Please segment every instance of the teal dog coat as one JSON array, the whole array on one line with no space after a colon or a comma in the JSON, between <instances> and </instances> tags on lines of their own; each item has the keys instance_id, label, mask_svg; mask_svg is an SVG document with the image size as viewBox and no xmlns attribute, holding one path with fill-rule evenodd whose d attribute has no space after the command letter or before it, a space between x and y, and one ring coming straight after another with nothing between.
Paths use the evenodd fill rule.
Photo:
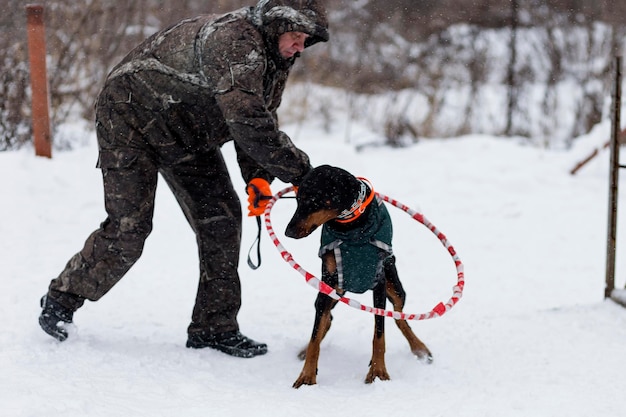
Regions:
<instances>
[{"instance_id":1,"label":"teal dog coat","mask_svg":"<svg viewBox=\"0 0 626 417\"><path fill-rule=\"evenodd\" d=\"M334 252L337 267L338 279L338 287L344 291L361 294L373 288L382 279L383 261L392 255L392 223L388 212L382 200L376 198L375 202L372 202L370 211L365 227L345 232L340 232L334 229L327 223L323 225L321 237L321 247L319 253L320 258L329 251Z\"/></svg>"}]
</instances>

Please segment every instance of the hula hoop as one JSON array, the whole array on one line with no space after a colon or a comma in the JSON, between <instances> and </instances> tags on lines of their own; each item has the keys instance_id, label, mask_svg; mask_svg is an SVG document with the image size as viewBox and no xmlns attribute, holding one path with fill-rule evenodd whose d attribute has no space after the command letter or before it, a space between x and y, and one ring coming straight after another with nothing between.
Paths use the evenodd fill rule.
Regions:
<instances>
[{"instance_id":1,"label":"hula hoop","mask_svg":"<svg viewBox=\"0 0 626 417\"><path fill-rule=\"evenodd\" d=\"M444 234L440 232L437 228L420 213L397 201L377 192L376 195L384 201L402 210L429 229L441 242L453 259L457 273L457 283L453 288L453 293L451 297L446 303L440 302L427 313L415 314L386 310L363 305L357 301L340 295L331 287L301 267L279 241L271 224L270 214L275 202L288 192L293 191L294 187L287 187L274 195L268 203L264 212L264 222L271 239L285 261L303 276L308 284L320 292L332 298L359 310L386 317L391 317L397 320L426 320L441 316L453 308L462 296L465 284L464 275L464 267L455 250Z\"/></svg>"}]
</instances>

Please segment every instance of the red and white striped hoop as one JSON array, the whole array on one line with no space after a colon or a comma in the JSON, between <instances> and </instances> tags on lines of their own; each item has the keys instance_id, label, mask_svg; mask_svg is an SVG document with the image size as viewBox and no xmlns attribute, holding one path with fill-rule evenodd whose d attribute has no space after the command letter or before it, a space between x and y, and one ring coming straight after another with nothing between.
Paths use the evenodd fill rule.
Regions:
<instances>
[{"instance_id":1,"label":"red and white striped hoop","mask_svg":"<svg viewBox=\"0 0 626 417\"><path fill-rule=\"evenodd\" d=\"M426 320L441 316L454 307L462 296L465 284L464 275L464 267L455 250L444 234L439 231L436 227L421 214L411 209L405 205L380 193L375 194L386 202L404 211L436 235L453 259L457 273L457 282L453 289L453 293L451 297L446 303L440 302L429 312L421 314L413 314L386 310L363 305L357 301L340 295L332 288L304 269L295 261L291 253L287 251L277 238L271 223L270 215L275 202L285 194L294 190L294 187L288 187L275 194L268 203L264 212L264 220L266 228L272 241L280 253L282 258L305 278L306 282L318 291L323 293L334 299L344 303L356 309L387 317L404 320Z\"/></svg>"}]
</instances>

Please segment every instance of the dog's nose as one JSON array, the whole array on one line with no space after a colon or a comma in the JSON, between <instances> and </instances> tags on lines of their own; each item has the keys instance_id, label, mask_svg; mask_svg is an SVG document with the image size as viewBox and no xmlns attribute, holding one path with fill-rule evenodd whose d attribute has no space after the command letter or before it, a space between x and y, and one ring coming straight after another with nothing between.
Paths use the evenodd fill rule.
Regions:
<instances>
[{"instance_id":1,"label":"dog's nose","mask_svg":"<svg viewBox=\"0 0 626 417\"><path fill-rule=\"evenodd\" d=\"M312 232L318 226L309 227L312 225L307 225L307 223L295 218L290 221L285 230L285 235L290 238L299 239L303 238L311 234Z\"/></svg>"},{"instance_id":2,"label":"dog's nose","mask_svg":"<svg viewBox=\"0 0 626 417\"><path fill-rule=\"evenodd\" d=\"M296 239L303 237L301 233L298 232L298 228L293 224L289 223L285 231L285 235L288 237Z\"/></svg>"}]
</instances>

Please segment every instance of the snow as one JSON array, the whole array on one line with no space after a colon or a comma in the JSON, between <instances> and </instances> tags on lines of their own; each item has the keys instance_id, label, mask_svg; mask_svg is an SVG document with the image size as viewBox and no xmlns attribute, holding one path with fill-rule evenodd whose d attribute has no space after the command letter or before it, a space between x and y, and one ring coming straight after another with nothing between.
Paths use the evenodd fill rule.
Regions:
<instances>
[{"instance_id":1,"label":"snow","mask_svg":"<svg viewBox=\"0 0 626 417\"><path fill-rule=\"evenodd\" d=\"M242 333L269 344L269 354L252 359L237 359L213 350L189 350L184 345L197 283L197 256L194 238L168 188L160 182L153 230L141 259L111 292L96 303L89 302L75 314L75 326L69 340L60 344L38 328L39 301L49 283L104 218L100 172L94 168L97 155L94 137L78 150L55 153L53 160L34 157L31 150L0 153L0 236L0 257L3 271L0 313L6 326L0 334L0 396L1 416L252 416L399 415L488 417L624 415L626 404L623 395L626 309L604 298L609 153L605 150L573 177L568 172L580 160L608 138L609 124L605 122L567 151L524 146L523 140L475 135L452 139L426 140L407 148L364 147L359 153L352 142L373 133L354 125L348 130L338 124L328 133L315 123L284 127L317 164L338 165L370 180L378 190L423 213L447 236L465 265L466 285L462 300L441 318L410 323L435 356L431 365L416 361L392 320L387 320L387 365L392 381L363 384L371 352L373 316L341 304L335 309L333 326L322 346L317 386L291 388L303 365L295 356L306 343L312 328L314 291L279 255L265 232L262 238L262 267L254 272L246 266L245 258L256 233L256 222L246 217L240 268L244 304L239 316ZM450 297L457 276L450 256L432 233L401 211L390 206L395 232L394 248L401 277L408 294L406 312L423 313ZM306 269L318 274L317 246L319 235L299 241L280 239ZM272 212L273 227L281 234L296 204L291 200L280 200ZM626 242L624 223L619 221L617 287L623 289L626 259L620 252ZM231 145L224 147L235 185L245 199ZM353 297L371 306L371 293ZM284 187L276 181L273 190ZM625 207L625 192L619 202Z\"/></svg>"}]
</instances>

